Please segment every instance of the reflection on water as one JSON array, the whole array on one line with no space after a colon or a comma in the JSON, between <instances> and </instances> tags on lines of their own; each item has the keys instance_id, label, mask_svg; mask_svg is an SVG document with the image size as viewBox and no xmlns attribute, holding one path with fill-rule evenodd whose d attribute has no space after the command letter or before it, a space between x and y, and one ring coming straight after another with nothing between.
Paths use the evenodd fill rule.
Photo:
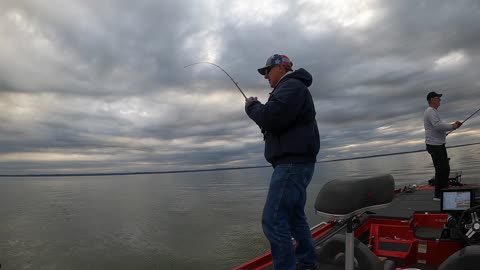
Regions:
<instances>
[{"instance_id":1,"label":"reflection on water","mask_svg":"<svg viewBox=\"0 0 480 270\"><path fill-rule=\"evenodd\" d=\"M260 254L269 248L261 230L260 219L272 168L255 169L169 174L122 176L15 178L0 178L0 263L4 269L228 269ZM313 204L316 195L323 184L332 179L350 176L361 177L390 172L395 178L398 186L415 183L423 183L433 175L433 166L429 155L425 152L357 160L322 163L318 164L308 193L307 212L311 227L322 219L314 215ZM478 157L480 150L478 145L449 149L452 170L463 170L463 181L478 181L480 170Z\"/></svg>"}]
</instances>

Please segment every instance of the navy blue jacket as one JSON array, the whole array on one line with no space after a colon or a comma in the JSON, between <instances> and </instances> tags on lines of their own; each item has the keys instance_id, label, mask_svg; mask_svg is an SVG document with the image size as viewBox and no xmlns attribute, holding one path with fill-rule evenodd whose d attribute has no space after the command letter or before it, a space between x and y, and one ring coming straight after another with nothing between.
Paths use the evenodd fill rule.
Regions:
<instances>
[{"instance_id":1,"label":"navy blue jacket","mask_svg":"<svg viewBox=\"0 0 480 270\"><path fill-rule=\"evenodd\" d=\"M320 147L320 140L319 133L315 117L315 110L313 100L308 88L312 83L312 76L306 70L301 68L283 77L270 94L267 104L262 104L258 101L249 102L245 109L249 117L261 128L264 135L265 145L265 150L264 154L267 161L273 165L274 167L279 164L316 162L316 157Z\"/></svg>"}]
</instances>

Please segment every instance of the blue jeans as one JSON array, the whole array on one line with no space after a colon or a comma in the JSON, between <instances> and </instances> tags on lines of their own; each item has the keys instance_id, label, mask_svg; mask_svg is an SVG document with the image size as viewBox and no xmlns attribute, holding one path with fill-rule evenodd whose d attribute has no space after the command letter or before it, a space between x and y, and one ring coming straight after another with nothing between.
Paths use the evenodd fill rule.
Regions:
<instances>
[{"instance_id":1,"label":"blue jeans","mask_svg":"<svg viewBox=\"0 0 480 270\"><path fill-rule=\"evenodd\" d=\"M310 182L314 172L315 163L309 163L307 164L280 164L275 167L271 180L262 218L262 225L264 233L270 243L274 267L277 270L289 270L296 269L297 262L301 268L299 269L310 267L315 264L315 249L313 239L306 218L304 210L306 199L306 189ZM292 244L292 236L296 242L295 248Z\"/></svg>"}]
</instances>

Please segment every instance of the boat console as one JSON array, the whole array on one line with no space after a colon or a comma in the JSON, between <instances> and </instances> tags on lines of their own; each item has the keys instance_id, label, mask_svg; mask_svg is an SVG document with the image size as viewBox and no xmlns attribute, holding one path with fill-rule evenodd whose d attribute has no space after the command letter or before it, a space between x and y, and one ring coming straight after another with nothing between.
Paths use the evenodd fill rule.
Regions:
<instances>
[{"instance_id":1,"label":"boat console","mask_svg":"<svg viewBox=\"0 0 480 270\"><path fill-rule=\"evenodd\" d=\"M438 270L477 269L480 262L480 206L476 200L476 194L479 194L478 189L466 186L461 188L451 188L443 189L441 193L440 207L441 211L449 215L445 224L445 231L449 232L449 238L454 239L459 238L467 245L451 255L439 266Z\"/></svg>"},{"instance_id":2,"label":"boat console","mask_svg":"<svg viewBox=\"0 0 480 270\"><path fill-rule=\"evenodd\" d=\"M447 189L443 189L441 195L440 207L441 211L449 215L445 224L445 229L450 233L450 237L454 239L459 238L470 245L480 244L480 206L477 205L475 198L476 190L472 188L462 187L463 188Z\"/></svg>"},{"instance_id":3,"label":"boat console","mask_svg":"<svg viewBox=\"0 0 480 270\"><path fill-rule=\"evenodd\" d=\"M316 214L341 221L346 223L346 234L333 236L323 244L316 255L321 269L334 269L335 265L341 269L393 269L395 265L410 266L410 269L423 269L429 265L434 269L451 270L464 265L472 265L472 260L478 261L480 257L480 206L476 205L474 188L466 186L447 189L443 190L440 204L440 212L415 212L410 219L360 218L363 214L383 208L388 207L394 198L394 181L392 175L382 175L363 179L338 179L328 182L319 192L315 202Z\"/></svg>"}]
</instances>

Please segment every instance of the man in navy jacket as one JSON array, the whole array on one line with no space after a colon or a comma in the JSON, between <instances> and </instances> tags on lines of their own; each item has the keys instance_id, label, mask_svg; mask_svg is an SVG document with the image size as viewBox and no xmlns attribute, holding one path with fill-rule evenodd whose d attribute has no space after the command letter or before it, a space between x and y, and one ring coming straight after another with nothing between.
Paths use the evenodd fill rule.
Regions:
<instances>
[{"instance_id":1,"label":"man in navy jacket","mask_svg":"<svg viewBox=\"0 0 480 270\"><path fill-rule=\"evenodd\" d=\"M262 226L265 234L270 243L273 261L275 269L314 269L315 261L315 250L313 241L304 211L306 200L306 189L312 178L314 171L316 159L320 146L319 134L315 118L316 114L312 97L308 88L312 83L312 76L304 69L292 70L293 64L287 56L276 54L267 59L266 65L257 71L267 80L273 89L268 100L265 104L260 103L255 96L246 99L245 110L249 117L261 128L265 142L265 158L274 168L262 217ZM294 249L291 240L292 236L297 241Z\"/></svg>"}]
</instances>

